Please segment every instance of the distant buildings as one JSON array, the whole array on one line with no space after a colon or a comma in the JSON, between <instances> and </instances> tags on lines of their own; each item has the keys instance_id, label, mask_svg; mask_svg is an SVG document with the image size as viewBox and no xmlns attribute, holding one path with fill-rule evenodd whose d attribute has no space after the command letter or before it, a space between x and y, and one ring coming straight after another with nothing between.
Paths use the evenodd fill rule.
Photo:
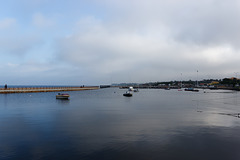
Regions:
<instances>
[{"instance_id":1,"label":"distant buildings","mask_svg":"<svg viewBox=\"0 0 240 160\"><path fill-rule=\"evenodd\" d=\"M236 77L230 77L232 78L214 79L207 79L201 80L197 82L198 81L187 80L189 81L175 81L157 82L151 82L139 84L133 83L127 83L115 84L115 86L119 86L121 88L126 88L130 86L132 86L135 88L160 88L158 89L165 88L188 88L197 87L204 88L208 88L213 89L211 88L218 89L233 89L240 90L239 86L240 82L240 79L234 78Z\"/></svg>"}]
</instances>

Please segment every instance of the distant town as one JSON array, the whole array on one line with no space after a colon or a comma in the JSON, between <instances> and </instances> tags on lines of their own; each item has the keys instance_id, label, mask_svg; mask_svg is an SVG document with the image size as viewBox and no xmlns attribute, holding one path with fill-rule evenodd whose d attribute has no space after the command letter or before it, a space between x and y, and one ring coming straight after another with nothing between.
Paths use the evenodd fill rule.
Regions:
<instances>
[{"instance_id":1,"label":"distant town","mask_svg":"<svg viewBox=\"0 0 240 160\"><path fill-rule=\"evenodd\" d=\"M132 86L135 88L151 88L162 89L169 88L173 89L184 88L200 88L219 89L225 89L236 90L240 90L239 83L240 85L240 79L239 79L235 77L230 77L232 78L214 79L205 79L197 81L190 80L186 81L180 81L174 80L176 81L157 82L139 83L124 83L108 85L104 85L100 86L101 88L110 87L116 87L125 88L131 86Z\"/></svg>"}]
</instances>

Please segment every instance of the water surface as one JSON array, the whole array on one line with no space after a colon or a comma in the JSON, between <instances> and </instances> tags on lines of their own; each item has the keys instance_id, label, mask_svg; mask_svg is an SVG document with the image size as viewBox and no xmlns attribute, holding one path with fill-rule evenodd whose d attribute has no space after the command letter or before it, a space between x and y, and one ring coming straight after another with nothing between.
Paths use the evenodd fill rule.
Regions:
<instances>
[{"instance_id":1,"label":"water surface","mask_svg":"<svg viewBox=\"0 0 240 160\"><path fill-rule=\"evenodd\" d=\"M224 159L232 160L239 159L240 155L239 149L240 143L240 119L237 114L240 113L239 92L217 90L217 91L206 90L205 94L202 89L199 93L174 90L143 89L133 95L133 97L123 97L124 90L116 88L103 89L88 91L77 91L67 92L71 95L70 100L59 100L55 99L56 92L40 93L0 94L0 159L89 159L94 160L105 159L136 159L140 160L159 159Z\"/></svg>"}]
</instances>

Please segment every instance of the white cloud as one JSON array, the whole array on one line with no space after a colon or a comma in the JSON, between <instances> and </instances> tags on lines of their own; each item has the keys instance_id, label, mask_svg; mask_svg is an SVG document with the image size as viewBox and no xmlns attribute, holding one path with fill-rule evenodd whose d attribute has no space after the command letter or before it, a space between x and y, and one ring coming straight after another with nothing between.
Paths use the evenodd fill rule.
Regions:
<instances>
[{"instance_id":1,"label":"white cloud","mask_svg":"<svg viewBox=\"0 0 240 160\"><path fill-rule=\"evenodd\" d=\"M14 35L16 36L9 35L9 37L0 37L0 55L9 54L13 55L22 56L26 54L36 45L40 43L41 43L41 39L40 41L39 38L34 36L28 35L23 36L19 35Z\"/></svg>"},{"instance_id":2,"label":"white cloud","mask_svg":"<svg viewBox=\"0 0 240 160\"><path fill-rule=\"evenodd\" d=\"M118 75L119 79L128 75L134 73L133 82L141 79L144 81L151 79L155 80L164 79L163 77L167 77L174 78L174 75L184 72L188 74L198 69L207 74L215 70L224 74L235 67L233 62L240 60L239 51L230 40L225 43L226 39L219 40L209 37L208 43L199 40L202 36L197 34L196 29L189 30L189 34L186 30L189 24L183 25L188 21L181 22L179 27L173 20L173 17L169 17L174 23L165 22L167 18L162 18L158 19L154 12L150 12L154 15L147 20L143 17L143 23L138 17L137 21L130 13L133 11L128 11L129 17L125 17L125 21L114 23L115 19L110 22L97 19L93 17L88 17L84 18L79 21L74 33L67 37L62 39L59 43L59 54L62 60L69 62L100 76ZM192 33L193 39L187 40L179 35L187 36ZM208 35L205 34L210 31L204 31L203 38L207 40ZM138 12L140 17L143 13ZM219 31L218 34L224 34ZM120 16L116 15L116 19ZM193 22L194 25L198 24ZM227 32L233 32L229 30ZM194 17L194 12L192 16ZM190 15L185 15L190 17Z\"/></svg>"},{"instance_id":3,"label":"white cloud","mask_svg":"<svg viewBox=\"0 0 240 160\"><path fill-rule=\"evenodd\" d=\"M2 20L0 20L0 30L5 29L7 29L15 25L16 24L16 20L13 18L6 18Z\"/></svg>"},{"instance_id":4,"label":"white cloud","mask_svg":"<svg viewBox=\"0 0 240 160\"><path fill-rule=\"evenodd\" d=\"M115 1L105 0L105 4L110 8L108 8L112 14L113 22L116 23L125 29L129 28L142 29L146 27L155 26L155 31L163 25L171 31L167 34L171 38L184 43L193 43L206 45L213 44L213 45L218 44L229 43L232 45L239 46L239 35L238 28L240 27L240 23L238 20L240 17L240 3L238 0L234 0L230 3L226 0L204 0L200 1L192 0L172 0L168 1L162 0L154 0L144 1L146 0L134 1L120 0Z\"/></svg>"},{"instance_id":5,"label":"white cloud","mask_svg":"<svg viewBox=\"0 0 240 160\"><path fill-rule=\"evenodd\" d=\"M42 14L40 13L35 13L33 16L33 24L36 26L41 28L50 27L54 26L55 22L49 18L48 18Z\"/></svg>"},{"instance_id":6,"label":"white cloud","mask_svg":"<svg viewBox=\"0 0 240 160\"><path fill-rule=\"evenodd\" d=\"M60 48L60 53L63 59L76 64L83 67L92 69L98 72L100 69L102 73L107 73L129 69L133 67L138 63L142 61L149 60L156 58L160 58L163 53L159 52L166 44L160 39L151 38L147 36L141 35L134 33L126 33L122 32L118 33L111 32L111 27L110 29L105 26L101 24L96 24L98 20L92 23L95 25L90 25L88 20L87 22L88 28L83 30L86 32L80 32L77 34L70 36L62 40L59 46ZM83 24L81 20L81 26L86 26L86 24ZM78 29L81 30L81 28Z\"/></svg>"},{"instance_id":7,"label":"white cloud","mask_svg":"<svg viewBox=\"0 0 240 160\"><path fill-rule=\"evenodd\" d=\"M7 67L18 67L19 65L20 64L8 63L7 62Z\"/></svg>"}]
</instances>

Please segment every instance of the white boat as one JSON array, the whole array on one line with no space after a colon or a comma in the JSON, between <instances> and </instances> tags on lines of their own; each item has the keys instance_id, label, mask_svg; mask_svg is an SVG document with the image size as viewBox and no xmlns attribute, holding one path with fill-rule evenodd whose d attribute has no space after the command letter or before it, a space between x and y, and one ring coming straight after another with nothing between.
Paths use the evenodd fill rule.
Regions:
<instances>
[{"instance_id":1,"label":"white boat","mask_svg":"<svg viewBox=\"0 0 240 160\"><path fill-rule=\"evenodd\" d=\"M135 92L139 92L139 90L138 89L134 89L131 85L128 90L128 91L132 92L131 91Z\"/></svg>"},{"instance_id":2,"label":"white boat","mask_svg":"<svg viewBox=\"0 0 240 160\"><path fill-rule=\"evenodd\" d=\"M134 91L134 89L131 85L128 90L129 91Z\"/></svg>"},{"instance_id":3,"label":"white boat","mask_svg":"<svg viewBox=\"0 0 240 160\"><path fill-rule=\"evenodd\" d=\"M58 95L56 95L56 99L67 99L71 96L68 94L64 94L58 93Z\"/></svg>"}]
</instances>

